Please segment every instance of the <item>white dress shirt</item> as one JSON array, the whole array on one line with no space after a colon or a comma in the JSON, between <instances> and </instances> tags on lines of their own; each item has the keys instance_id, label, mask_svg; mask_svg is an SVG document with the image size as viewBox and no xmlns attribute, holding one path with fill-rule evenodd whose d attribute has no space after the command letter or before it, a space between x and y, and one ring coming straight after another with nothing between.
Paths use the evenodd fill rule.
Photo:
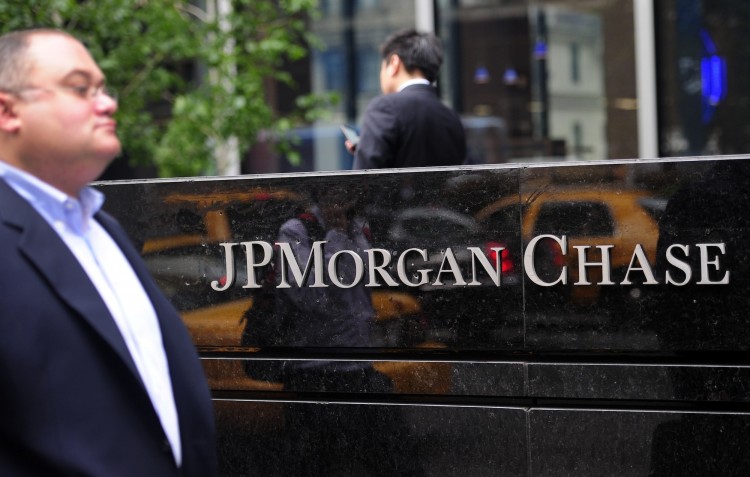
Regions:
<instances>
[{"instance_id":1,"label":"white dress shirt","mask_svg":"<svg viewBox=\"0 0 750 477\"><path fill-rule=\"evenodd\" d=\"M399 86L398 91L399 92L408 87L414 85L418 84L423 85L430 85L430 83L427 79L419 78L414 78L416 79L411 79L404 82Z\"/></svg>"}]
</instances>

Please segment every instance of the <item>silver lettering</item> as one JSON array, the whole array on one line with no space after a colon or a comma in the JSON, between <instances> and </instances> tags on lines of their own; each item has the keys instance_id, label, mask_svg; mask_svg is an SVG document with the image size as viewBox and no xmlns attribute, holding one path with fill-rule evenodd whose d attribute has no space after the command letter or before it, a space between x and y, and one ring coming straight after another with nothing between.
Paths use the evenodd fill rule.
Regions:
<instances>
[{"instance_id":1,"label":"silver lettering","mask_svg":"<svg viewBox=\"0 0 750 477\"><path fill-rule=\"evenodd\" d=\"M255 268L262 267L270 263L273 256L273 248L268 242L260 241L252 241L248 242L242 242L241 245L245 248L247 267L247 284L242 287L245 288L259 288L262 286L257 283L256 277L254 271ZM255 251L256 245L261 247L263 251L263 257L259 263L256 259Z\"/></svg>"},{"instance_id":2,"label":"silver lettering","mask_svg":"<svg viewBox=\"0 0 750 477\"><path fill-rule=\"evenodd\" d=\"M641 245L637 244L635 248L628 268L624 278L621 284L624 285L630 285L629 275L632 270L637 270L642 271L646 279L645 285L656 285L659 283L655 278L651 267ZM634 267L634 263L637 259L640 266L638 267Z\"/></svg>"},{"instance_id":3,"label":"silver lettering","mask_svg":"<svg viewBox=\"0 0 750 477\"><path fill-rule=\"evenodd\" d=\"M355 252L351 250L341 250L334 254L329 261L328 266L328 270L329 278L333 284L340 288L351 288L357 285L362 279L364 275L364 264L362 258ZM348 285L343 283L338 276L338 259L342 254L347 254L351 256L354 261L354 276L352 282Z\"/></svg>"},{"instance_id":4,"label":"silver lettering","mask_svg":"<svg viewBox=\"0 0 750 477\"><path fill-rule=\"evenodd\" d=\"M488 258L479 247L468 247L468 249L472 255L472 281L468 283L471 286L482 285L477 279L476 260L477 258L497 288L501 285L502 259L501 258L504 247L493 247L491 250L495 252L496 257L494 269Z\"/></svg>"},{"instance_id":5,"label":"silver lettering","mask_svg":"<svg viewBox=\"0 0 750 477\"><path fill-rule=\"evenodd\" d=\"M324 282L323 250L322 247L327 241L318 241L313 244L311 252L304 269L304 274L297 262L295 255L289 243L279 242L275 243L280 247L280 263L281 279L278 288L292 288L287 279L287 262L289 265L289 269L294 277L298 287L303 287L312 268L315 270L314 281L310 287L328 287Z\"/></svg>"},{"instance_id":6,"label":"silver lettering","mask_svg":"<svg viewBox=\"0 0 750 477\"><path fill-rule=\"evenodd\" d=\"M673 244L667 248L666 257L668 262L683 272L686 278L682 282L678 282L673 279L671 274L668 270L665 275L665 284L672 284L678 286L684 286L692 279L692 270L690 266L687 262L678 259L674 254L674 249L682 250L686 259L689 254L689 245Z\"/></svg>"},{"instance_id":7,"label":"silver lettering","mask_svg":"<svg viewBox=\"0 0 750 477\"><path fill-rule=\"evenodd\" d=\"M384 249L367 249L365 252L367 253L370 266L369 271L369 282L364 286L371 287L377 287L382 286L377 282L376 275L376 271L387 285L395 287L399 285L392 277L385 268L389 266L392 258L391 253ZM382 264L378 265L375 258L376 253L381 255L383 259Z\"/></svg>"},{"instance_id":8,"label":"silver lettering","mask_svg":"<svg viewBox=\"0 0 750 477\"><path fill-rule=\"evenodd\" d=\"M602 285L614 285L614 283L611 279L611 264L609 250L615 247L612 245L601 245L596 247L601 251L602 262L591 262L587 261L587 250L592 247L588 246L573 246L578 252L578 261L579 279L574 285L591 285L592 283L588 281L587 274L587 267L601 266L602 270L602 280L597 284Z\"/></svg>"},{"instance_id":9,"label":"silver lettering","mask_svg":"<svg viewBox=\"0 0 750 477\"><path fill-rule=\"evenodd\" d=\"M536 284L540 286L549 287L553 286L559 283L567 284L567 266L563 266L561 272L560 276L555 282L545 282L539 277L536 271L534 261L534 254L537 244L544 239L549 239L555 241L560 247L563 255L567 255L567 240L566 236L558 237L551 235L539 235L531 240L527 246L524 255L524 269L528 277Z\"/></svg>"},{"instance_id":10,"label":"silver lettering","mask_svg":"<svg viewBox=\"0 0 750 477\"><path fill-rule=\"evenodd\" d=\"M443 255L443 260L433 285L438 286L444 285L439 278L442 273L451 273L454 278L454 284L458 286L464 286L466 283L462 275L454 254L450 247L446 249ZM446 262L447 262L449 269L445 269Z\"/></svg>"},{"instance_id":11,"label":"silver lettering","mask_svg":"<svg viewBox=\"0 0 750 477\"><path fill-rule=\"evenodd\" d=\"M225 291L233 285L236 277L234 266L233 247L238 243L220 243L219 245L224 248L226 273L224 278L226 283L222 286L219 280L213 280L210 285L213 290L218 291Z\"/></svg>"},{"instance_id":12,"label":"silver lettering","mask_svg":"<svg viewBox=\"0 0 750 477\"><path fill-rule=\"evenodd\" d=\"M696 244L700 251L701 280L696 283L699 285L724 284L729 284L729 271L726 272L721 280L717 281L711 281L709 277L709 265L712 265L718 272L720 269L719 257L715 256L714 260L709 260L709 253L708 251L709 247L718 248L723 256L725 253L725 243L718 243L716 244Z\"/></svg>"},{"instance_id":13,"label":"silver lettering","mask_svg":"<svg viewBox=\"0 0 750 477\"><path fill-rule=\"evenodd\" d=\"M406 258L410 253L415 252L421 256L425 262L427 259L427 252L423 249L412 248L405 251L400 255L397 264L397 273L403 284L412 287L417 287L425 284L429 281L429 277L428 277L430 270L426 269L421 269L417 270L420 276L420 280L417 282L410 281L406 270Z\"/></svg>"}]
</instances>

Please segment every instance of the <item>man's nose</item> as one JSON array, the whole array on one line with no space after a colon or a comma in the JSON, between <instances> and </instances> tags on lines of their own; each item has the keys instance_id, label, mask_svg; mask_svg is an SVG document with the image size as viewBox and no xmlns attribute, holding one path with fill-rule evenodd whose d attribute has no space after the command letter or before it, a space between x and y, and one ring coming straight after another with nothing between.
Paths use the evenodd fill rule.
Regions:
<instances>
[{"instance_id":1,"label":"man's nose","mask_svg":"<svg viewBox=\"0 0 750 477\"><path fill-rule=\"evenodd\" d=\"M97 95L94 99L94 104L97 112L109 114L114 114L118 108L118 104L117 99L104 93Z\"/></svg>"}]
</instances>

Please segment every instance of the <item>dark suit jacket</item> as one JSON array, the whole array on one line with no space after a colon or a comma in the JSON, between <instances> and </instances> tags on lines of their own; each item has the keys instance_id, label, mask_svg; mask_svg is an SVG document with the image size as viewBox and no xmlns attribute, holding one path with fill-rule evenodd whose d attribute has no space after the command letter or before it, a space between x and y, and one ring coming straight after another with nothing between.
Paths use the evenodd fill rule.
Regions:
<instances>
[{"instance_id":1,"label":"dark suit jacket","mask_svg":"<svg viewBox=\"0 0 750 477\"><path fill-rule=\"evenodd\" d=\"M466 143L464 130L460 119L456 113L441 102L434 87L427 85L412 85L397 93L379 96L373 99L368 106L363 117L359 144L357 146L353 168L358 169L457 165L463 163L466 157Z\"/></svg>"},{"instance_id":2,"label":"dark suit jacket","mask_svg":"<svg viewBox=\"0 0 750 477\"><path fill-rule=\"evenodd\" d=\"M0 179L0 331L0 474L11 476L81 475L100 476L211 476L217 474L212 407L206 381L195 350L177 312L157 288L136 251L119 225L104 212L95 217L119 245L143 283L157 313L171 374L183 446L183 466L177 469L164 433L118 328L92 283L58 235L32 207Z\"/></svg>"}]
</instances>

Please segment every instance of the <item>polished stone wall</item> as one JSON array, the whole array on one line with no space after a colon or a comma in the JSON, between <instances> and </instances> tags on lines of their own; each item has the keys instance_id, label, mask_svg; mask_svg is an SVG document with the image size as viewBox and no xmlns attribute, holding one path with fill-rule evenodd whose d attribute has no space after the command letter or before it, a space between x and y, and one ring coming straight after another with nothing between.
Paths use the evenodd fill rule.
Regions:
<instances>
[{"instance_id":1,"label":"polished stone wall","mask_svg":"<svg viewBox=\"0 0 750 477\"><path fill-rule=\"evenodd\" d=\"M200 351L215 400L223 475L429 475L433 476L498 475L748 475L750 456L745 444L750 436L750 329L747 310L750 296L750 157L524 165L102 183L97 186L107 194L106 208L126 226L160 285L179 309Z\"/></svg>"}]
</instances>

